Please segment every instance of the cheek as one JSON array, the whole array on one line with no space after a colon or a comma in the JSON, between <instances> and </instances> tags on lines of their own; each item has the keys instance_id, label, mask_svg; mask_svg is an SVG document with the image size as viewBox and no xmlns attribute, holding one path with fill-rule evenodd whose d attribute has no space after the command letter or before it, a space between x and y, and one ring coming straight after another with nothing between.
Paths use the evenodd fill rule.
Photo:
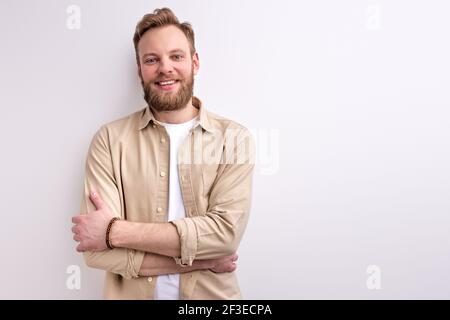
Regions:
<instances>
[{"instance_id":1,"label":"cheek","mask_svg":"<svg viewBox=\"0 0 450 320\"><path fill-rule=\"evenodd\" d=\"M187 66L179 69L179 73L186 79L190 77L192 70L191 71L191 66Z\"/></svg>"},{"instance_id":2,"label":"cheek","mask_svg":"<svg viewBox=\"0 0 450 320\"><path fill-rule=\"evenodd\" d=\"M152 69L147 67L143 67L142 69L141 67L141 75L144 82L148 82L149 80L153 80L155 77L155 71Z\"/></svg>"}]
</instances>

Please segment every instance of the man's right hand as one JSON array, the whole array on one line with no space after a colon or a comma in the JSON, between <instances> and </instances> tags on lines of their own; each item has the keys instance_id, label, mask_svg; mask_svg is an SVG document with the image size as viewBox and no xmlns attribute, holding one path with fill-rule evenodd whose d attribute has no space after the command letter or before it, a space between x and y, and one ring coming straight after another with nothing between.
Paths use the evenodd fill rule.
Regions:
<instances>
[{"instance_id":1,"label":"man's right hand","mask_svg":"<svg viewBox=\"0 0 450 320\"><path fill-rule=\"evenodd\" d=\"M213 266L208 269L216 273L230 272L234 271L237 267L235 262L236 262L238 258L238 254L234 254L220 258L210 260L211 266Z\"/></svg>"}]
</instances>

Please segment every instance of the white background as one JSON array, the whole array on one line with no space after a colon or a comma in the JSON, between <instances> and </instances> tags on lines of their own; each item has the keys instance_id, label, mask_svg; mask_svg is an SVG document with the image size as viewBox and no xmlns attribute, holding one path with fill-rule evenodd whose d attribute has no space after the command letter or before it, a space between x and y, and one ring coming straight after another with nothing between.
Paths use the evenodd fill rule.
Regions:
<instances>
[{"instance_id":1,"label":"white background","mask_svg":"<svg viewBox=\"0 0 450 320\"><path fill-rule=\"evenodd\" d=\"M101 125L146 107L137 75L132 38L137 21L146 13L164 5L173 9L180 19L193 23L201 65L194 92L209 110L235 120L254 130L262 156L256 166L251 217L239 250L238 275L244 297L248 299L385 299L450 299L450 169L450 90L449 1L368 0L314 1L105 1L33 1L1 0L0 5L0 58L1 227L0 299L92 299L102 297L103 272L86 267L72 240L70 217L78 213L81 198L85 156L92 136ZM67 267L77 264L81 269L81 286L78 291L67 288ZM375 264L381 271L381 289L369 289L367 268ZM67 28L69 4L81 9L81 29Z\"/></svg>"}]
</instances>

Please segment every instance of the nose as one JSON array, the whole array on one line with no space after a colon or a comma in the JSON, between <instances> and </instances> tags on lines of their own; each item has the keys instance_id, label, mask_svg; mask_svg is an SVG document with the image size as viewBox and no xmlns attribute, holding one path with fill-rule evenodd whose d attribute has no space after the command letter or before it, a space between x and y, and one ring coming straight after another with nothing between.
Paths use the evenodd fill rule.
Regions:
<instances>
[{"instance_id":1,"label":"nose","mask_svg":"<svg viewBox=\"0 0 450 320\"><path fill-rule=\"evenodd\" d=\"M173 73L173 67L170 60L166 58L162 58L160 61L159 68L159 72L165 74L169 74Z\"/></svg>"}]
</instances>

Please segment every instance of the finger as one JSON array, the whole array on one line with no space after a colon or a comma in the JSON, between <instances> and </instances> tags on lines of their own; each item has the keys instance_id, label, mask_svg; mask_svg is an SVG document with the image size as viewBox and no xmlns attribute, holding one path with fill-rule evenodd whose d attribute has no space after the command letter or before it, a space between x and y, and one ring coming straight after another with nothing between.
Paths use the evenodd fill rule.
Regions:
<instances>
[{"instance_id":1,"label":"finger","mask_svg":"<svg viewBox=\"0 0 450 320\"><path fill-rule=\"evenodd\" d=\"M235 254L231 257L233 258L231 259L233 262L238 260L238 256L239 255Z\"/></svg>"},{"instance_id":2,"label":"finger","mask_svg":"<svg viewBox=\"0 0 450 320\"><path fill-rule=\"evenodd\" d=\"M81 242L76 248L77 251L80 252L84 252L85 251L83 245L82 247Z\"/></svg>"},{"instance_id":3,"label":"finger","mask_svg":"<svg viewBox=\"0 0 450 320\"><path fill-rule=\"evenodd\" d=\"M72 223L73 223L77 224L81 222L81 216L79 215L75 215L77 216L73 216L72 219Z\"/></svg>"},{"instance_id":4,"label":"finger","mask_svg":"<svg viewBox=\"0 0 450 320\"><path fill-rule=\"evenodd\" d=\"M78 229L76 226L73 226L71 229L72 233L77 234L78 232L77 233Z\"/></svg>"},{"instance_id":5,"label":"finger","mask_svg":"<svg viewBox=\"0 0 450 320\"><path fill-rule=\"evenodd\" d=\"M79 235L75 234L73 237L74 240L78 242L80 242L81 239L80 239Z\"/></svg>"},{"instance_id":6,"label":"finger","mask_svg":"<svg viewBox=\"0 0 450 320\"><path fill-rule=\"evenodd\" d=\"M99 192L94 191L90 193L90 198L92 202L95 206L97 210L103 209L104 205L104 203L102 199L100 197L98 193Z\"/></svg>"}]
</instances>

